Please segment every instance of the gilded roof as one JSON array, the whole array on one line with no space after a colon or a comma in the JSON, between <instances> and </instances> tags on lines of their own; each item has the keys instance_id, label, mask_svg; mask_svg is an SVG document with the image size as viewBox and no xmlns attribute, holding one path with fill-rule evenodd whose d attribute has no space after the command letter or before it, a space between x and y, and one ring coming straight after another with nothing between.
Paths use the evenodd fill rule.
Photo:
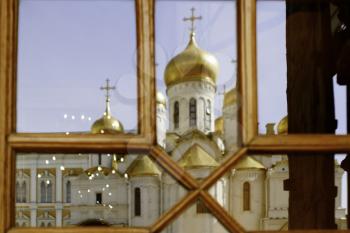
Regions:
<instances>
[{"instance_id":1,"label":"gilded roof","mask_svg":"<svg viewBox=\"0 0 350 233\"><path fill-rule=\"evenodd\" d=\"M224 103L223 107L226 107L234 104L235 102L236 104L237 98L237 93L236 88L232 88L231 90L226 93L225 92L224 99Z\"/></svg>"},{"instance_id":2,"label":"gilded roof","mask_svg":"<svg viewBox=\"0 0 350 233\"><path fill-rule=\"evenodd\" d=\"M277 128L278 135L279 134L287 134L288 132L288 116L286 116L278 123Z\"/></svg>"},{"instance_id":3,"label":"gilded roof","mask_svg":"<svg viewBox=\"0 0 350 233\"><path fill-rule=\"evenodd\" d=\"M262 163L261 163L257 160L250 156L245 156L241 158L234 167L234 169L240 170L249 169L266 169Z\"/></svg>"},{"instance_id":4,"label":"gilded roof","mask_svg":"<svg viewBox=\"0 0 350 233\"><path fill-rule=\"evenodd\" d=\"M170 60L166 67L164 75L164 81L168 88L173 85L183 82L190 81L206 81L214 85L216 84L216 80L218 73L219 68L219 64L216 58L211 54L199 48L196 42L194 33L191 33L190 39L188 44L185 50L180 53Z\"/></svg>"},{"instance_id":5,"label":"gilded roof","mask_svg":"<svg viewBox=\"0 0 350 233\"><path fill-rule=\"evenodd\" d=\"M188 149L180 159L178 162L179 166L186 168L190 168L209 167L216 167L219 165L217 161L203 149L200 145L196 144L193 145L193 146Z\"/></svg>"},{"instance_id":6,"label":"gilded roof","mask_svg":"<svg viewBox=\"0 0 350 233\"><path fill-rule=\"evenodd\" d=\"M138 158L134 160L128 169L126 173L127 173L129 177L146 176L158 176L162 173L161 172L153 161L147 156L145 155L143 155Z\"/></svg>"}]
</instances>

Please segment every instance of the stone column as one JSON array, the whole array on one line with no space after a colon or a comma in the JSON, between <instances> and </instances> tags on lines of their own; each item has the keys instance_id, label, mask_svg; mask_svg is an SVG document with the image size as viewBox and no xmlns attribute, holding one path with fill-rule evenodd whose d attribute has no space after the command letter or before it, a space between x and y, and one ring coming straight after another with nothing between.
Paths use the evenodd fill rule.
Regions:
<instances>
[{"instance_id":1,"label":"stone column","mask_svg":"<svg viewBox=\"0 0 350 233\"><path fill-rule=\"evenodd\" d=\"M31 227L36 227L37 213L37 205L35 204L31 204L30 213L30 219L31 223L30 224Z\"/></svg>"},{"instance_id":2,"label":"stone column","mask_svg":"<svg viewBox=\"0 0 350 233\"><path fill-rule=\"evenodd\" d=\"M63 222L62 218L63 208L63 204L61 203L57 203L56 206L56 227L62 227L62 222Z\"/></svg>"},{"instance_id":3,"label":"stone column","mask_svg":"<svg viewBox=\"0 0 350 233\"><path fill-rule=\"evenodd\" d=\"M30 192L30 202L32 203L36 203L37 201L36 202L37 197L36 193L37 189L37 172L36 167L32 167L31 170L31 175Z\"/></svg>"},{"instance_id":4,"label":"stone column","mask_svg":"<svg viewBox=\"0 0 350 233\"><path fill-rule=\"evenodd\" d=\"M56 169L56 193L55 191L56 195L56 203L62 203L62 191L63 193L62 186L62 170L61 172L59 165Z\"/></svg>"}]
</instances>

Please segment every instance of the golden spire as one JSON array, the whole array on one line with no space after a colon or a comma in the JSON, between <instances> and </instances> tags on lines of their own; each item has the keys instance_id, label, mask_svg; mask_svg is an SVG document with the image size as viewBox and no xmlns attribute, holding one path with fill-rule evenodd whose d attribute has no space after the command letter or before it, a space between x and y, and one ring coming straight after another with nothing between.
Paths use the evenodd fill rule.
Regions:
<instances>
[{"instance_id":1,"label":"golden spire","mask_svg":"<svg viewBox=\"0 0 350 233\"><path fill-rule=\"evenodd\" d=\"M110 86L110 80L108 79L106 79L106 86L103 87L103 86L99 89L104 90L106 90L106 107L105 114L106 116L110 116L111 115L110 106L110 90L115 90L115 86Z\"/></svg>"},{"instance_id":2,"label":"golden spire","mask_svg":"<svg viewBox=\"0 0 350 233\"><path fill-rule=\"evenodd\" d=\"M195 29L194 25L194 22L197 20L201 20L202 18L202 16L195 16L194 14L195 8L193 7L189 10L191 10L191 16L187 18L185 17L184 16L183 21L191 21L191 28L190 26L191 38L194 34Z\"/></svg>"}]
</instances>

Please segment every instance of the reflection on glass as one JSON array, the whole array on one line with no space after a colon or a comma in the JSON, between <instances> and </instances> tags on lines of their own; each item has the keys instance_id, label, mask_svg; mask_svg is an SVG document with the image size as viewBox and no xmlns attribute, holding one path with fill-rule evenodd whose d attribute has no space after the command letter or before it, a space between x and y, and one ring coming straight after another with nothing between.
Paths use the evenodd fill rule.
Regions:
<instances>
[{"instance_id":1,"label":"reflection on glass","mask_svg":"<svg viewBox=\"0 0 350 233\"><path fill-rule=\"evenodd\" d=\"M175 204L187 192L175 180L162 170L147 155L94 154L46 154L31 153L29 154L17 154L16 191L16 227L30 227L95 226L104 225L120 227L147 227L154 223L161 215Z\"/></svg>"},{"instance_id":2,"label":"reflection on glass","mask_svg":"<svg viewBox=\"0 0 350 233\"><path fill-rule=\"evenodd\" d=\"M244 156L234 165L233 169L218 181L209 191L212 196L232 215L245 230L249 231L288 230L289 191L284 188L284 183L289 177L289 168L287 155L278 154L270 155L264 155ZM347 193L346 175L338 163L345 157L338 154L334 162L335 174L335 185L338 190L338 194L335 200L335 216L338 229L347 229L346 219Z\"/></svg>"},{"instance_id":3,"label":"reflection on glass","mask_svg":"<svg viewBox=\"0 0 350 233\"><path fill-rule=\"evenodd\" d=\"M18 68L17 113L17 132L78 132L89 133L92 124L95 120L100 118L105 109L104 102L104 96L100 89L106 79L110 79L110 86L115 88L110 93L111 114L121 121L126 132L137 132L137 116L136 35L135 12L134 1L112 1L108 0L94 1L67 1L63 0L51 1L21 0L19 15Z\"/></svg>"}]
</instances>

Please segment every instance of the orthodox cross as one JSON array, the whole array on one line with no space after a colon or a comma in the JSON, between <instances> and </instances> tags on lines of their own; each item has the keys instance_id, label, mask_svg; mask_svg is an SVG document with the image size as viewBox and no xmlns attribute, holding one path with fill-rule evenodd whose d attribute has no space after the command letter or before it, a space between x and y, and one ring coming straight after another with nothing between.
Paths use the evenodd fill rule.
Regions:
<instances>
[{"instance_id":1,"label":"orthodox cross","mask_svg":"<svg viewBox=\"0 0 350 233\"><path fill-rule=\"evenodd\" d=\"M103 86L99 89L104 90L106 90L106 98L109 99L110 97L110 90L115 90L115 86L110 86L110 80L108 79L106 79L106 86L103 87Z\"/></svg>"},{"instance_id":2,"label":"orthodox cross","mask_svg":"<svg viewBox=\"0 0 350 233\"><path fill-rule=\"evenodd\" d=\"M194 13L195 9L193 6L191 9L191 17L185 18L187 17L183 18L183 21L191 21L191 27L190 29L191 33L194 33L195 28L194 25L195 20L201 20L202 18L202 16L195 16Z\"/></svg>"}]
</instances>

